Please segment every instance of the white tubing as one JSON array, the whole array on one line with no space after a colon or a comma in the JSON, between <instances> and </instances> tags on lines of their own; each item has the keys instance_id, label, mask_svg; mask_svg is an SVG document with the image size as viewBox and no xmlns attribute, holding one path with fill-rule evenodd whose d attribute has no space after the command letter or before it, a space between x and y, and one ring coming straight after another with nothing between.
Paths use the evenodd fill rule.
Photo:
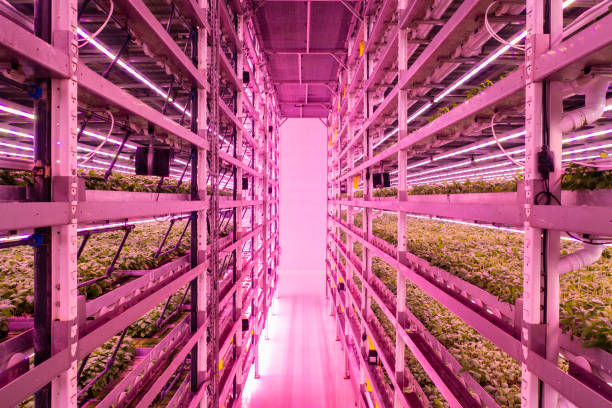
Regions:
<instances>
[{"instance_id":1,"label":"white tubing","mask_svg":"<svg viewBox=\"0 0 612 408\"><path fill-rule=\"evenodd\" d=\"M579 91L577 88L575 93L585 94L585 106L581 108L573 110L564 114L560 124L561 131L566 133L592 123L599 119L603 115L603 110L606 104L606 94L611 78L599 76L592 79L583 85ZM574 89L581 85L579 81L572 81L569 86Z\"/></svg>"},{"instance_id":2,"label":"white tubing","mask_svg":"<svg viewBox=\"0 0 612 408\"><path fill-rule=\"evenodd\" d=\"M583 248L573 253L560 258L558 267L560 275L578 270L594 263L601 257L605 245L599 244L594 245L586 243L583 243Z\"/></svg>"}]
</instances>

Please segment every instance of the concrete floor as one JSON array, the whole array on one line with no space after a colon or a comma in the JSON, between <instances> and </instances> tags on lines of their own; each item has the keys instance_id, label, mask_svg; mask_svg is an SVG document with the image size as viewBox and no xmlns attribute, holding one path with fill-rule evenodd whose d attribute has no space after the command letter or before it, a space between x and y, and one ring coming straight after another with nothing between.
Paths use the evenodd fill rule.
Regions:
<instances>
[{"instance_id":1,"label":"concrete floor","mask_svg":"<svg viewBox=\"0 0 612 408\"><path fill-rule=\"evenodd\" d=\"M268 324L269 341L264 338L260 341L260 378L255 380L253 366L246 382L243 397L243 408L351 408L355 406L354 397L350 381L344 379L344 355L339 341L335 341L335 325L334 318L330 316L329 305L325 298L325 277L323 271L280 271L279 298L274 300L272 312Z\"/></svg>"}]
</instances>

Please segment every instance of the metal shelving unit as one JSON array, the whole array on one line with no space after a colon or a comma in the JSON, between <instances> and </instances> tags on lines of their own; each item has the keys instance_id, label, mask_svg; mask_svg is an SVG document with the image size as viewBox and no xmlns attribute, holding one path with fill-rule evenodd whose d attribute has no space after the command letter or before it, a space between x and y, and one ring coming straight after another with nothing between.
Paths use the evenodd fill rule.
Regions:
<instances>
[{"instance_id":1,"label":"metal shelving unit","mask_svg":"<svg viewBox=\"0 0 612 408\"><path fill-rule=\"evenodd\" d=\"M1 343L0 397L5 405L78 406L92 402L79 400L78 378L91 352L124 331L144 314L177 293L189 294L189 305L183 305L183 316L117 380L112 390L96 401L97 406L149 406L166 397L168 406L240 406L241 387L253 363L258 364L257 347L278 282L278 211L279 115L265 62L241 2L178 0L167 2L132 0L63 0L0 3L0 61L0 104L2 108L0 168L25 171L34 179L33 186L3 186L0 192L0 245L30 244L34 246L34 314L17 333ZM85 245L95 246L97 242L78 237L124 229L126 238L135 225L163 220L170 222L156 255L160 254L177 219L187 220L180 239L189 231L189 252L154 269L132 272L127 282L89 301L79 294L78 256ZM139 146L172 149L170 176L157 179L155 192L87 190L78 171L105 171L107 178L120 173L134 174L133 156ZM189 184L189 193L180 193L180 185ZM229 236L220 235L231 225Z\"/></svg>"},{"instance_id":2,"label":"metal shelving unit","mask_svg":"<svg viewBox=\"0 0 612 408\"><path fill-rule=\"evenodd\" d=\"M565 231L595 237L611 237L609 196L606 191L561 191L561 178L567 163L583 159L578 153L595 151L609 138L610 80L606 73L612 59L612 36L604 33L612 19L603 2L551 2L429 1L385 0L361 4L354 21L360 22L350 35L349 49L329 116L327 286L346 357L346 376L351 377L362 406L397 407L430 406L427 397L405 363L406 351L411 353L450 407L501 406L406 306L406 282L412 283L521 365L521 407L612 406L611 376L612 356L600 348L583 348L580 340L560 331L559 314L560 240ZM406 251L409 216L509 227L524 231L523 295L514 305ZM519 170L524 178L515 193L409 195L412 186L513 177ZM373 234L372 219L384 212L397 214L397 245L393 245ZM396 295L372 272L372 258L379 258L396 271ZM375 197L374 173L390 173L396 197ZM395 329L395 346L370 308L372 299ZM554 167L547 178L539 171L538 153L544 149L552 153ZM569 370L559 367L559 355L568 360ZM364 248L360 257L353 252L355 242ZM510 42L502 44L491 36L491 31ZM355 215L361 217L362 227L354 226Z\"/></svg>"}]
</instances>

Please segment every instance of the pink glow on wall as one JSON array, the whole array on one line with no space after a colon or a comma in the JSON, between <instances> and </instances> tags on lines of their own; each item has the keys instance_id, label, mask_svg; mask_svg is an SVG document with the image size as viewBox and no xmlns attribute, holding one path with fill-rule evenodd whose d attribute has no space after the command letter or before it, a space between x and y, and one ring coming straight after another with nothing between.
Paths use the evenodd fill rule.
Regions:
<instances>
[{"instance_id":1,"label":"pink glow on wall","mask_svg":"<svg viewBox=\"0 0 612 408\"><path fill-rule=\"evenodd\" d=\"M325 126L317 119L288 119L280 129L280 243L282 251L280 259L280 268L284 270L323 270L325 257L326 213L326 165L327 159Z\"/></svg>"}]
</instances>

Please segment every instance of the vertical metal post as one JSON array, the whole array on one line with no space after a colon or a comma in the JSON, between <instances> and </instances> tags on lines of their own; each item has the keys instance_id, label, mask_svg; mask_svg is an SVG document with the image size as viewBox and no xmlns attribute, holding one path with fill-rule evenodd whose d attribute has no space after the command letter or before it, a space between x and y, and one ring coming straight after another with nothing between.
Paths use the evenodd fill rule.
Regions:
<instances>
[{"instance_id":1,"label":"vertical metal post","mask_svg":"<svg viewBox=\"0 0 612 408\"><path fill-rule=\"evenodd\" d=\"M34 362L36 366L51 357L51 297L51 275L52 271L51 258L51 228L36 228L35 233L41 236L43 240L42 244L34 249L34 277L33 282L35 299L34 304ZM34 178L34 199L38 201L51 201L51 176L49 172L51 164L51 153L50 148L52 136L51 123L49 107L50 103L51 81L42 79L38 84L43 91L43 96L36 102L34 107L36 118L35 126L34 151L35 161L40 173ZM39 1L35 3L34 19L36 35L47 42L51 42L51 3ZM51 385L49 384L35 393L35 406L39 408L51 406Z\"/></svg>"},{"instance_id":2,"label":"vertical metal post","mask_svg":"<svg viewBox=\"0 0 612 408\"><path fill-rule=\"evenodd\" d=\"M560 199L561 157L561 133L558 127L562 113L562 100L558 84L547 81L537 82L533 80L534 58L549 49L551 40L558 41L562 27L562 7L561 0L553 0L546 2L527 0L527 27L529 34L526 40L526 69L527 79L525 109L526 114L525 137L526 158L525 165L525 215L529 217L532 205L551 203L556 204L550 198L551 194ZM527 359L529 353L538 353L557 364L559 345L559 277L557 267L559 259L560 237L559 231L544 230L533 227L526 221L524 243L523 310L523 324L521 335L523 359ZM556 407L558 402L558 393L551 387L544 383L522 362L522 405L532 407ZM554 158L554 171L546 181L538 170L538 153L544 149L549 150Z\"/></svg>"},{"instance_id":3,"label":"vertical metal post","mask_svg":"<svg viewBox=\"0 0 612 408\"><path fill-rule=\"evenodd\" d=\"M402 407L402 395L407 382L404 377L406 345L400 332L404 330L406 303L406 277L397 269L396 274L396 285L397 291L396 302L396 319L398 323L396 327L395 373L399 387L395 391L394 407ZM405 211L398 211L397 238L397 258L400 263L404 262L406 258L406 249L407 237L406 227L407 217ZM398 140L407 136L407 90L400 90L398 94ZM407 69L408 29L398 26L398 76ZM397 200L401 201L406 199L407 159L406 150L398 151L398 193ZM397 19L399 22L407 7L407 0L399 0L397 11Z\"/></svg>"},{"instance_id":4,"label":"vertical metal post","mask_svg":"<svg viewBox=\"0 0 612 408\"><path fill-rule=\"evenodd\" d=\"M222 52L219 42L220 33L219 20L219 0L210 0L211 40L212 45L210 67L210 89L211 97L209 117L210 129L209 127L210 154L211 194L210 198L211 248L210 254L211 286L210 316L211 354L212 365L211 370L211 408L219 408L220 404L219 397L219 297L218 289L219 272L219 250L218 246L219 234L219 204L218 200L219 174L219 110L218 103L220 96L219 85L219 53Z\"/></svg>"},{"instance_id":5,"label":"vertical metal post","mask_svg":"<svg viewBox=\"0 0 612 408\"><path fill-rule=\"evenodd\" d=\"M241 399L243 383L243 332L240 327L236 332L235 345L235 363L237 367L235 379L235 395L238 397L237 406L241 406ZM236 57L237 61L236 72L240 85L236 91L237 95L236 102L236 116L241 122L243 118L243 100L244 96L242 83L244 63L243 62L244 55L242 50L238 48ZM234 236L236 241L242 237L242 214L247 208L241 206L236 208L234 215ZM234 200L243 201L242 190L242 183L243 171L241 167L237 167L235 172L234 185ZM242 287L240 284L234 294L235 319L240 320L243 316L243 306L242 302L243 292ZM236 133L234 151L234 157L241 162L243 155L243 138L242 129L237 128ZM239 279L243 268L243 258L242 249L244 243L236 248L235 264L234 266L237 273L237 279ZM240 43L243 43L243 14L237 14L237 33Z\"/></svg>"},{"instance_id":6,"label":"vertical metal post","mask_svg":"<svg viewBox=\"0 0 612 408\"><path fill-rule=\"evenodd\" d=\"M255 317L253 337L254 335L254 341L257 345L254 350L254 374L255 378L260 378L259 363L259 344L261 329L257 317L261 311L260 309L264 309L263 304L259 304L258 297L258 288L256 288L255 302L257 305L253 311ZM266 273L264 266L263 255L255 264L255 274L257 277L257 287L261 287L263 284L259 281L264 279L263 275ZM254 190L257 189L256 194L263 200L265 195L263 179L259 180L254 177ZM258 226L263 224L263 206L255 209L255 221ZM262 161L261 152L253 149L253 164L255 168L259 167ZM257 112L261 112L263 103L259 94L255 93L254 100ZM261 71L257 67L254 73L255 84L260 88ZM259 244L263 245L262 234L261 232L254 237L254 243L259 250ZM260 128L260 133L263 133L263 129Z\"/></svg>"},{"instance_id":7,"label":"vertical metal post","mask_svg":"<svg viewBox=\"0 0 612 408\"><path fill-rule=\"evenodd\" d=\"M192 169L191 178L196 177L197 183L197 199L204 201L207 197L207 182L208 178L207 157L207 148L201 148L191 152ZM198 264L206 263L207 251L207 212L203 210L196 213L197 221L196 225L191 224L191 238L195 237L197 245L192 241L192 251L196 251ZM206 268L198 275L196 283L195 295L190 298L196 303L195 310L191 312L197 314L197 324L198 328L205 324L209 291L209 279ZM207 106L207 89L197 89L194 103L197 106L192 117L192 127L200 138L207 140L208 113ZM196 45L195 58L196 68L204 75L206 75L208 52L208 34L206 28L202 27L196 30ZM197 370L197 385L198 389L203 386L208 368L207 364L208 354L208 348L207 339L205 335L197 343L196 359L191 361ZM204 392L203 397L199 405L200 408L208 408L209 402L208 393ZM208 5L208 0L198 0L199 6L205 10ZM192 186L192 196L195 191ZM192 380L194 375L192 371Z\"/></svg>"},{"instance_id":8,"label":"vertical metal post","mask_svg":"<svg viewBox=\"0 0 612 408\"><path fill-rule=\"evenodd\" d=\"M34 364L38 365L51 357L51 300L52 296L51 287L51 276L52 272L51 257L51 227L35 228L34 232L42 237L42 243L34 248L34 292L35 296L34 307ZM35 105L36 122L35 127L35 160L40 169L41 174L35 177L34 196L37 201L51 201L51 174L44 175L45 169L49 169L51 162L50 146L51 142L51 134L49 113L47 99L42 97ZM35 407L49 407L51 403L51 386L49 383L35 394ZM50 84L47 82L44 87L46 94Z\"/></svg>"},{"instance_id":9,"label":"vertical metal post","mask_svg":"<svg viewBox=\"0 0 612 408\"><path fill-rule=\"evenodd\" d=\"M362 300L361 310L364 321L362 321L361 334L366 338L362 338L361 353L367 355L369 347L368 340L365 334L366 332L364 326L367 322L368 318L371 314L371 299L367 289L366 285L362 285L362 292L361 296ZM372 183L369 168L362 171L361 177L363 184L363 199L368 200L372 198ZM363 268L363 280L368 281L372 272L372 255L370 250L365 245L363 248L364 259ZM364 238L369 239L372 232L372 208L365 208L363 211L363 220ZM364 162L372 157L371 130L369 129L364 132L362 144L364 152ZM370 92L365 91L364 100L364 117L368 118L372 115L371 98ZM363 75L365 81L369 77L370 67L370 56L366 52L363 56L365 62L363 67L364 71ZM368 29L370 21L370 16L364 17L363 43L366 44L369 36ZM366 392L366 368L362 366L360 383L364 392Z\"/></svg>"},{"instance_id":10,"label":"vertical metal post","mask_svg":"<svg viewBox=\"0 0 612 408\"><path fill-rule=\"evenodd\" d=\"M56 201L66 201L71 203L72 218L68 224L51 227L51 287L52 355L68 348L70 351L70 367L51 382L51 407L76 406L77 390L76 371L77 373L76 344L78 338L77 315L77 221L75 217L77 198L77 179L76 175L77 159L77 84L75 70L77 63L77 45L76 34L78 5L76 0L60 0L51 2L52 28L51 44L60 52L69 55L71 71L69 79L51 79L50 125L51 175L51 200Z\"/></svg>"}]
</instances>

